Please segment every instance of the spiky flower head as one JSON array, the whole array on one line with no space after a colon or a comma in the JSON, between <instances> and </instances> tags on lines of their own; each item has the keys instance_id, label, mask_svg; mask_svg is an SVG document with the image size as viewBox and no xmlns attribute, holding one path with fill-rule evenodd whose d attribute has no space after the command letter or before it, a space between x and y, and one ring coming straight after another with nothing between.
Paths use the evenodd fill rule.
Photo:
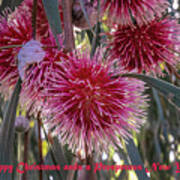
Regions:
<instances>
[{"instance_id":1,"label":"spiky flower head","mask_svg":"<svg viewBox=\"0 0 180 180\"><path fill-rule=\"evenodd\" d=\"M144 89L144 85L140 81L127 79L123 77L115 78L111 78L112 75L110 66L106 64L102 64L99 59L99 56L95 56L92 60L86 54L75 56L70 58L69 61L61 61L61 68L59 71L57 70L54 77L50 79L49 85L45 90L45 96L47 97L46 114L49 118L47 121L50 129L55 127L54 133L61 136L61 142L69 144L69 147L74 151L82 150L83 153L89 154L94 150L98 150L102 148L106 150L108 146L113 144L113 142L120 143L120 141L117 135L125 139L130 136L130 130L137 130L142 123L143 112L139 107L144 101L144 97L141 95Z\"/></svg>"},{"instance_id":2,"label":"spiky flower head","mask_svg":"<svg viewBox=\"0 0 180 180\"><path fill-rule=\"evenodd\" d=\"M146 23L150 20L154 19L155 16L161 16L161 15L165 10L168 6L168 4L167 0L103 0L101 5L103 10L106 11L107 11L108 16L107 17L109 21L117 23L123 25L133 25L134 21L138 24L141 24Z\"/></svg>"},{"instance_id":3,"label":"spiky flower head","mask_svg":"<svg viewBox=\"0 0 180 180\"><path fill-rule=\"evenodd\" d=\"M3 83L3 88L8 87L8 88L12 86L16 83L18 77L17 62L18 64L17 57L18 53L21 48L21 45L25 44L27 42L31 39L32 33L31 23L28 18L27 16L26 18L25 12L21 11L21 13L16 13L15 11L12 15L12 17L17 17L8 19L8 21L1 17L0 28L0 77L0 81L2 85Z\"/></svg>"},{"instance_id":4,"label":"spiky flower head","mask_svg":"<svg viewBox=\"0 0 180 180\"><path fill-rule=\"evenodd\" d=\"M162 71L160 67L160 63L166 63L170 65L175 65L177 62L177 58L175 55L174 51L179 47L179 43L177 39L180 31L180 25L174 20L167 18L160 20L156 19L147 24L140 26L134 26L136 27L129 26L125 27L120 25L116 28L114 32L111 33L111 41L108 45L110 49L109 56L109 61L117 60L121 68L123 68L128 71L135 71L140 73L144 70L147 72L153 72L160 75Z\"/></svg>"}]
</instances>

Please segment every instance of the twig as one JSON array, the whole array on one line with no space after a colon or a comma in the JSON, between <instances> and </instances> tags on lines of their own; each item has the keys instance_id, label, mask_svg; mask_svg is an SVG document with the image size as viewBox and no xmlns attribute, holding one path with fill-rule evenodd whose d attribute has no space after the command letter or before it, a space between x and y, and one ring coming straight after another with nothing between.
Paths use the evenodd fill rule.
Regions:
<instances>
[{"instance_id":1,"label":"twig","mask_svg":"<svg viewBox=\"0 0 180 180\"><path fill-rule=\"evenodd\" d=\"M22 155L21 157L22 153L22 148L21 150L22 144L22 136L21 132L18 132L17 135L17 141L18 141L17 145L18 143L17 148L17 157L18 163L22 162ZM22 174L20 173L17 174L17 179L20 180L21 180Z\"/></svg>"},{"instance_id":2,"label":"twig","mask_svg":"<svg viewBox=\"0 0 180 180\"><path fill-rule=\"evenodd\" d=\"M0 47L0 50L5 49L13 48L18 47L22 47L24 45L7 45L9 46L4 46Z\"/></svg>"},{"instance_id":3,"label":"twig","mask_svg":"<svg viewBox=\"0 0 180 180\"><path fill-rule=\"evenodd\" d=\"M25 131L24 138L24 164L27 163L28 159L28 155L29 141L29 131L30 131L29 129L26 133ZM32 104L29 109L26 113L26 118L29 119L30 119L30 111L32 110L33 106L33 104ZM23 180L27 180L27 171L24 171L24 173L22 179Z\"/></svg>"},{"instance_id":4,"label":"twig","mask_svg":"<svg viewBox=\"0 0 180 180\"><path fill-rule=\"evenodd\" d=\"M36 23L37 9L37 0L34 0L33 3L32 16L32 36L35 40L36 38Z\"/></svg>"},{"instance_id":5,"label":"twig","mask_svg":"<svg viewBox=\"0 0 180 180\"><path fill-rule=\"evenodd\" d=\"M23 45L7 45L9 46L4 46L0 47L0 50L5 49L7 49L19 47L23 47ZM53 46L49 45L49 47L47 44L46 46L42 46L43 49L50 48L58 48L58 46Z\"/></svg>"},{"instance_id":6,"label":"twig","mask_svg":"<svg viewBox=\"0 0 180 180\"><path fill-rule=\"evenodd\" d=\"M176 78L180 79L180 75L173 66L166 62L166 65L167 67L170 72L171 73L175 75L176 77Z\"/></svg>"},{"instance_id":7,"label":"twig","mask_svg":"<svg viewBox=\"0 0 180 180\"><path fill-rule=\"evenodd\" d=\"M63 11L64 25L65 41L64 40L65 49L67 49L67 51L71 51L75 48L74 37L73 32L72 17L72 0L62 0Z\"/></svg>"},{"instance_id":8,"label":"twig","mask_svg":"<svg viewBox=\"0 0 180 180\"><path fill-rule=\"evenodd\" d=\"M24 164L27 163L28 159L28 155L29 141L29 129L26 133L25 131L24 138ZM23 175L22 180L27 180L27 171L24 171Z\"/></svg>"}]
</instances>

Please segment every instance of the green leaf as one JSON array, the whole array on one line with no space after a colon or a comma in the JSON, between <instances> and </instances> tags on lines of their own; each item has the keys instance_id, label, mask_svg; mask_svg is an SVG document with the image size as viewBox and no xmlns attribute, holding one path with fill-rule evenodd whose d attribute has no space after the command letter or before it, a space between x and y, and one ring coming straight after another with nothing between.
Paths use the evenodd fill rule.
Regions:
<instances>
[{"instance_id":1,"label":"green leaf","mask_svg":"<svg viewBox=\"0 0 180 180\"><path fill-rule=\"evenodd\" d=\"M163 122L164 120L164 115L163 110L160 99L158 93L156 89L152 88L153 95L157 106L158 114L159 121Z\"/></svg>"},{"instance_id":2,"label":"green leaf","mask_svg":"<svg viewBox=\"0 0 180 180\"><path fill-rule=\"evenodd\" d=\"M21 89L21 80L19 79L16 84L14 91L8 104L8 107L3 120L0 131L0 163L2 164L11 165L12 163L13 146L14 134L14 128L16 113L16 109L18 104L19 96ZM9 173L0 173L0 179L4 179L9 180L11 179L11 174Z\"/></svg>"},{"instance_id":3,"label":"green leaf","mask_svg":"<svg viewBox=\"0 0 180 180\"><path fill-rule=\"evenodd\" d=\"M77 170L70 170L72 171L68 171L67 175L67 179L73 180L75 176L76 171L78 174ZM74 157L71 162L71 165L73 165L77 162L77 158L75 157Z\"/></svg>"},{"instance_id":4,"label":"green leaf","mask_svg":"<svg viewBox=\"0 0 180 180\"><path fill-rule=\"evenodd\" d=\"M2 118L3 120L3 113L2 109L3 99L1 96L1 93L0 96L0 122Z\"/></svg>"},{"instance_id":5,"label":"green leaf","mask_svg":"<svg viewBox=\"0 0 180 180\"><path fill-rule=\"evenodd\" d=\"M14 10L14 8L20 4L23 0L3 0L0 8L0 12L1 12L7 8L9 8L13 10Z\"/></svg>"},{"instance_id":6,"label":"green leaf","mask_svg":"<svg viewBox=\"0 0 180 180\"><path fill-rule=\"evenodd\" d=\"M124 160L124 164L127 165L131 165L129 163L127 154L125 153L123 149L121 149L116 143L116 145L118 148L118 152L120 159L123 159ZM127 178L128 173L127 170L123 169L122 169L120 174L118 178L118 180L121 180Z\"/></svg>"},{"instance_id":7,"label":"green leaf","mask_svg":"<svg viewBox=\"0 0 180 180\"><path fill-rule=\"evenodd\" d=\"M81 7L82 10L85 18L87 22L89 27L91 30L92 31L93 31L92 26L90 22L89 17L86 10L84 0L79 0Z\"/></svg>"},{"instance_id":8,"label":"green leaf","mask_svg":"<svg viewBox=\"0 0 180 180\"><path fill-rule=\"evenodd\" d=\"M61 170L60 170L63 177L65 180L65 178L67 175L67 171L63 170L64 166L68 164L68 163L64 155L64 152L62 147L57 138L54 138L54 143L52 145L52 150L55 160L57 163L58 164L61 166Z\"/></svg>"},{"instance_id":9,"label":"green leaf","mask_svg":"<svg viewBox=\"0 0 180 180\"><path fill-rule=\"evenodd\" d=\"M59 46L58 41L57 35L61 33L62 33L61 23L59 11L58 6L58 0L43 0L43 4L45 9L46 15L52 31L57 42L57 46L58 44Z\"/></svg>"},{"instance_id":10,"label":"green leaf","mask_svg":"<svg viewBox=\"0 0 180 180\"><path fill-rule=\"evenodd\" d=\"M101 23L99 22L98 21L95 27L95 35L93 35L92 44L92 46L90 54L91 58L93 57L95 53L98 46L100 46L100 42L101 38L100 36L101 28ZM88 33L88 37L91 37L89 35Z\"/></svg>"},{"instance_id":11,"label":"green leaf","mask_svg":"<svg viewBox=\"0 0 180 180\"><path fill-rule=\"evenodd\" d=\"M63 170L64 166L68 164L67 160L64 154L64 151L58 139L56 138L53 139L53 144L48 143L51 148L50 148L49 152L51 156L50 162L52 159L53 164L58 165L60 165L61 169L56 175L57 176L59 176L59 179L66 179L67 175L67 171ZM48 137L45 129L42 125L44 133L47 141L48 141Z\"/></svg>"},{"instance_id":12,"label":"green leaf","mask_svg":"<svg viewBox=\"0 0 180 180\"><path fill-rule=\"evenodd\" d=\"M93 34L93 38L91 42L92 46L90 54L91 59L94 55L97 47L100 46L101 42L100 44L101 38L100 34L102 29L101 28L101 24L99 20L100 13L101 9L100 5L100 1L98 0L97 7L98 5L98 11L97 22L95 28L95 34Z\"/></svg>"},{"instance_id":13,"label":"green leaf","mask_svg":"<svg viewBox=\"0 0 180 180\"><path fill-rule=\"evenodd\" d=\"M123 77L130 77L139 79L147 83L150 87L154 87L155 88L165 97L172 103L178 107L179 109L180 107L180 88L173 85L167 82L160 79L151 77L149 76L138 74L124 74Z\"/></svg>"},{"instance_id":14,"label":"green leaf","mask_svg":"<svg viewBox=\"0 0 180 180\"><path fill-rule=\"evenodd\" d=\"M139 153L138 150L135 145L132 139L128 139L127 142L126 146L127 152L126 154L123 149L115 142L114 143L116 146L117 147L120 158L124 160L124 164L129 166L132 165L136 166L140 165L142 168L142 170L137 170L135 171L137 175L139 180L149 180L149 179L146 173L143 162L142 161ZM122 176L120 173L120 175L118 179L121 179L121 177L126 175L126 173L124 174L123 172ZM129 157L130 161L129 163L129 161L127 157ZM122 170L121 174L122 172L125 170Z\"/></svg>"},{"instance_id":15,"label":"green leaf","mask_svg":"<svg viewBox=\"0 0 180 180\"><path fill-rule=\"evenodd\" d=\"M61 173L60 174L61 169L60 171L55 170L57 171L54 170L50 170L52 171L46 171L46 172L48 176L52 176L54 180L55 179L56 180L57 179L62 180L63 179ZM53 162L52 157L50 152L50 150L46 156L44 163L46 165L55 165Z\"/></svg>"},{"instance_id":16,"label":"green leaf","mask_svg":"<svg viewBox=\"0 0 180 180\"><path fill-rule=\"evenodd\" d=\"M144 165L141 159L139 152L134 143L132 139L129 139L126 146L128 154L129 157L132 165L141 165L142 169L143 170L137 170L135 171L137 175L139 180L147 180L151 179L149 178L148 177L145 170Z\"/></svg>"}]
</instances>

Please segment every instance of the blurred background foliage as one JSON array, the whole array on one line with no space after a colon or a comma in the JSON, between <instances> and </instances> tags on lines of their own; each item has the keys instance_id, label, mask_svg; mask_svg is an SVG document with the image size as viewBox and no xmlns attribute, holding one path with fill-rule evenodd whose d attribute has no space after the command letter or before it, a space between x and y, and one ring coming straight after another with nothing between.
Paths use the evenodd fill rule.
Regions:
<instances>
[{"instance_id":1,"label":"blurred background foliage","mask_svg":"<svg viewBox=\"0 0 180 180\"><path fill-rule=\"evenodd\" d=\"M133 139L145 168L153 170L147 174L153 180L176 180L180 179L180 173L176 173L176 162L180 162L180 110L172 104L156 90L152 88L148 88L146 91L149 97L149 103L147 119L145 125L141 128L139 133L137 134L133 131ZM38 120L26 112L23 108L18 106L16 116L22 115L28 117L30 127L28 131L24 133L15 133L13 164L14 166L23 161L28 162L29 165L34 163L39 164L59 164L61 165L78 163L81 164L77 157L68 150L66 146L62 148L58 142L58 140L51 137L51 134L47 134L46 129L47 128L42 125L40 132L38 128ZM34 180L40 177L44 180L51 180L62 179L66 176L68 180L77 179L77 171L62 171L28 171L24 175L16 174L15 170L12 179L25 179ZM108 165L116 165L130 164L127 147L123 148L127 150L116 151L112 148L109 154L104 153L99 156L94 153L94 162L101 162ZM113 171L108 171L97 171L97 178L107 180L134 180L138 179L137 174L133 171L119 171L116 173ZM76 45L81 46L82 48L93 43L93 35L90 30L84 31L80 31L75 29L76 39ZM172 5L169 13L179 19L180 17L180 0L168 0ZM1 96L0 105L0 125L2 124L2 120L7 107L8 101ZM172 73L162 78L162 79L171 83L177 86L180 86L180 80ZM11 4L13 1L4 0L1 5L0 10L4 9L4 7L8 6L12 9L22 1L18 0ZM152 168L153 163L157 163L165 165L169 165L173 168L169 170L154 170ZM97 34L108 31L108 27L104 24L98 23L95 28ZM98 37L96 40L96 46L105 40L103 35L100 40ZM65 160L62 154L65 154L66 159ZM178 69L180 74L180 63ZM0 178L6 180L5 176ZM41 151L42 157L39 155ZM162 72L163 70L163 64L162 66ZM40 142L42 146L39 146ZM21 156L18 156L19 152Z\"/></svg>"}]
</instances>

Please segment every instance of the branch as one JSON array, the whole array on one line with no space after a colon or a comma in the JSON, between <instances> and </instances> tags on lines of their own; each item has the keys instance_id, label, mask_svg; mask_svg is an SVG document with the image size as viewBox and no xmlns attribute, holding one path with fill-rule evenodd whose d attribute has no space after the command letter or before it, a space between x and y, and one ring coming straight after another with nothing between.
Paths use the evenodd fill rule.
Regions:
<instances>
[{"instance_id":1,"label":"branch","mask_svg":"<svg viewBox=\"0 0 180 180\"><path fill-rule=\"evenodd\" d=\"M72 17L72 7L73 1L71 0L62 0L63 12L64 26L65 40L64 42L65 48L67 51L71 51L75 48L74 37L73 32Z\"/></svg>"}]
</instances>

